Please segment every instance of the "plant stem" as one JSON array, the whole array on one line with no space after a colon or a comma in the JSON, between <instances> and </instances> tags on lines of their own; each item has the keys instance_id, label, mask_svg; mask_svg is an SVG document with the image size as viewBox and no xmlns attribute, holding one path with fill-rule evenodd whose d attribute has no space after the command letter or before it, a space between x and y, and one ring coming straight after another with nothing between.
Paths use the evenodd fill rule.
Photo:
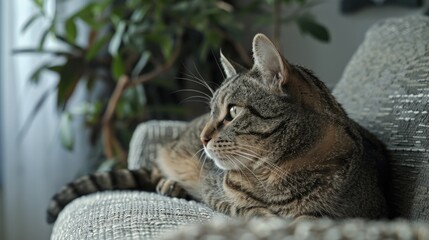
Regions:
<instances>
[{"instance_id":1,"label":"plant stem","mask_svg":"<svg viewBox=\"0 0 429 240\"><path fill-rule=\"evenodd\" d=\"M102 125L102 134L104 150L107 159L114 159L115 155L114 148L121 152L120 153L121 161L126 161L126 159L123 159L125 155L123 150L119 144L118 146L118 141L116 138L113 127L111 122L117 105L124 91L130 83L128 76L122 76L119 80L116 86L112 95L109 100L106 111L103 116Z\"/></svg>"},{"instance_id":2,"label":"plant stem","mask_svg":"<svg viewBox=\"0 0 429 240\"><path fill-rule=\"evenodd\" d=\"M118 81L114 90L110 98L108 103L107 108L103 116L102 125L102 133L104 152L105 156L109 159L115 159L115 148L119 155L120 161L126 163L126 156L125 152L122 148L115 134L114 127L112 124L112 120L114 115L115 110L120 99L124 92L127 88L135 86L153 79L169 69L175 62L180 54L182 47L182 35L180 34L174 51L170 59L162 65L158 66L150 72L142 75L136 79L130 80L128 76L121 76Z\"/></svg>"},{"instance_id":3,"label":"plant stem","mask_svg":"<svg viewBox=\"0 0 429 240\"><path fill-rule=\"evenodd\" d=\"M163 64L156 67L155 69L148 73L142 75L132 80L128 85L133 87L135 86L153 79L168 70L175 62L180 54L180 53L182 49L182 44L183 38L182 40L183 35L179 34L177 42L174 50L169 60L167 61Z\"/></svg>"}]
</instances>

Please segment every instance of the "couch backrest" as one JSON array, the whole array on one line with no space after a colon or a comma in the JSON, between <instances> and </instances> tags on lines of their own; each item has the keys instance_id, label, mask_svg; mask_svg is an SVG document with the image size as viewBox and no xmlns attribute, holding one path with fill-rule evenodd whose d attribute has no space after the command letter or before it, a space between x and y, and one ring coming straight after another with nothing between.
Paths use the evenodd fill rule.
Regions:
<instances>
[{"instance_id":1,"label":"couch backrest","mask_svg":"<svg viewBox=\"0 0 429 240\"><path fill-rule=\"evenodd\" d=\"M364 41L350 61L341 79L333 93L346 110L350 117L372 132L385 143L389 153L390 181L391 193L388 199L396 216L412 219L429 221L429 17L421 16L408 16L403 18L385 20L374 25L367 33Z\"/></svg>"}]
</instances>

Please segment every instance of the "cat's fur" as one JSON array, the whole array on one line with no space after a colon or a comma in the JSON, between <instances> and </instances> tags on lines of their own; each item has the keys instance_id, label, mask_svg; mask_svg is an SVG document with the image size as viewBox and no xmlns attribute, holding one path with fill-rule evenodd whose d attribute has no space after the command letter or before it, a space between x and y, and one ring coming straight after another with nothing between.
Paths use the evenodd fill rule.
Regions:
<instances>
[{"instance_id":1,"label":"cat's fur","mask_svg":"<svg viewBox=\"0 0 429 240\"><path fill-rule=\"evenodd\" d=\"M350 119L322 82L317 79L309 70L289 63L281 56L269 39L261 34L257 34L253 41L254 65L250 71L237 67L221 54L221 62L227 76L223 84L213 95L210 113L192 121L180 136L159 150L156 163L161 173L154 171L150 177L144 170L127 172L123 170L123 180L130 182L127 188L136 188L138 181L141 186L158 181L157 191L163 194L177 196L187 194L192 198L204 202L214 209L228 215L248 218L256 216L276 216L300 218L325 217L338 218L354 217L377 218L386 216L386 205L377 177L376 162L384 159L381 144L367 132ZM54 197L49 213L52 221L64 205L76 197L71 192L89 193L79 190L74 183ZM98 182L99 177L86 177L94 187L92 190L103 189ZM110 177L119 180L114 173L110 173Z\"/></svg>"}]
</instances>

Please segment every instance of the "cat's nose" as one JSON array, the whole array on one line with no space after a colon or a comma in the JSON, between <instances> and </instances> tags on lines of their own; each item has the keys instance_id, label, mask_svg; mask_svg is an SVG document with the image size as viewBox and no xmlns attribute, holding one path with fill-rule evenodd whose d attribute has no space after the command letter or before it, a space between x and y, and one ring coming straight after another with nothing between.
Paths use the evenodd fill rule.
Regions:
<instances>
[{"instance_id":1,"label":"cat's nose","mask_svg":"<svg viewBox=\"0 0 429 240\"><path fill-rule=\"evenodd\" d=\"M200 138L203 145L206 146L207 146L207 145L211 139L210 137L206 136L201 136Z\"/></svg>"}]
</instances>

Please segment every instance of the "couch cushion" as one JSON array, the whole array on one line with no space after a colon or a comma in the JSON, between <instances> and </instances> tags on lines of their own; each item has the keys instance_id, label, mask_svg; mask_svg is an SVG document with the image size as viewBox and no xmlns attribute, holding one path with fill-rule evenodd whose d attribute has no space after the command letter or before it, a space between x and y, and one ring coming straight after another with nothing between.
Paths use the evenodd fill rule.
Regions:
<instances>
[{"instance_id":1,"label":"couch cushion","mask_svg":"<svg viewBox=\"0 0 429 240\"><path fill-rule=\"evenodd\" d=\"M188 201L181 199L165 197L154 193L123 191L113 191L109 192L102 192L78 198L67 206L60 214L54 226L51 240L80 239L153 239L157 238L169 230L178 229L179 227L191 224L206 223L214 217L229 219L224 215L214 212L206 206L192 201Z\"/></svg>"},{"instance_id":2,"label":"couch cushion","mask_svg":"<svg viewBox=\"0 0 429 240\"><path fill-rule=\"evenodd\" d=\"M388 200L391 204L394 215L414 219L429 220L429 18L424 16L409 16L398 19L389 19L381 22L372 27L367 33L364 41L351 60L346 68L342 78L334 90L334 94L352 118L375 134L380 139L384 142L390 155L389 161L391 193Z\"/></svg>"}]
</instances>

